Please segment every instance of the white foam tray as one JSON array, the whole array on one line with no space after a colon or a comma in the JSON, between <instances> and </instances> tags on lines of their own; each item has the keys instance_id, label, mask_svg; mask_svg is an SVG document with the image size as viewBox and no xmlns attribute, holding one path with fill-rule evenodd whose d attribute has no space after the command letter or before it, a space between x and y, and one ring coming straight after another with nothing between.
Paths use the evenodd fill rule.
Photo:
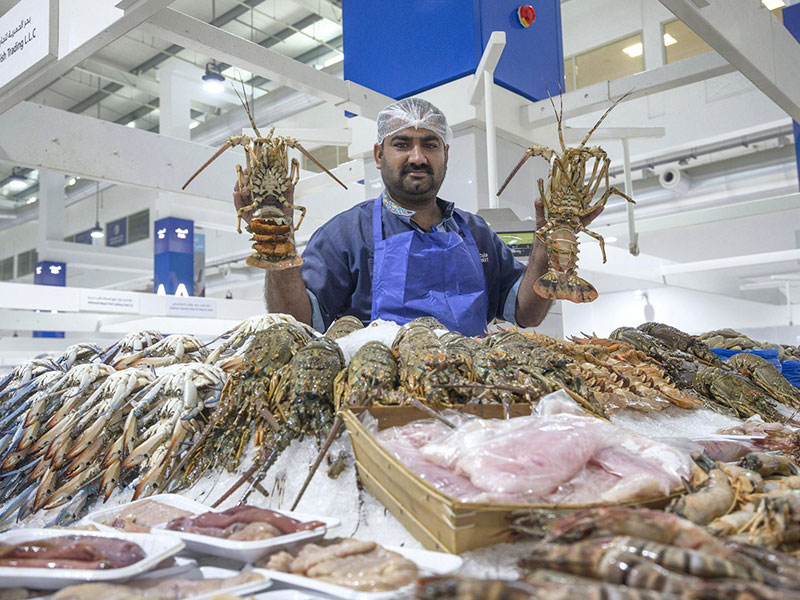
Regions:
<instances>
[{"instance_id":1,"label":"white foam tray","mask_svg":"<svg viewBox=\"0 0 800 600\"><path fill-rule=\"evenodd\" d=\"M17 529L0 534L0 543L12 544L71 535L78 536L93 536L123 539L138 544L145 553L145 558L127 567L112 569L60 569L16 567L0 567L0 587L27 587L37 589L56 589L84 582L115 582L138 576L152 569L166 558L175 554L185 547L183 541L173 536L116 532L71 530L63 529Z\"/></svg>"},{"instance_id":2,"label":"white foam tray","mask_svg":"<svg viewBox=\"0 0 800 600\"><path fill-rule=\"evenodd\" d=\"M108 507L95 511L85 516L81 522L94 525L102 530L109 531L121 531L106 523L113 521L117 514L129 508L143 503L149 501L153 501L177 508L197 514L203 513L213 509L199 502L185 498L176 494L159 494L127 503Z\"/></svg>"},{"instance_id":3,"label":"white foam tray","mask_svg":"<svg viewBox=\"0 0 800 600\"><path fill-rule=\"evenodd\" d=\"M193 552L212 555L248 563L254 562L266 555L280 550L293 548L298 545L322 538L328 530L340 525L340 519L281 510L280 513L301 521L318 520L326 525L309 531L303 531L262 540L250 541L237 541L190 533L165 529L166 522L159 524L150 529L154 533L176 536L185 542L187 549ZM197 515L214 509L200 503L175 494L161 494L127 504L100 510L87 516L85 520L104 530L114 530L102 522L128 507L147 500L156 501L188 511Z\"/></svg>"},{"instance_id":4,"label":"white foam tray","mask_svg":"<svg viewBox=\"0 0 800 600\"><path fill-rule=\"evenodd\" d=\"M259 568L258 571L262 572L274 581L289 585L303 590L309 590L324 594L329 597L345 600L389 600L412 597L414 584L393 591L383 592L363 592L306 577L283 572ZM414 562L419 568L421 577L436 575L445 575L453 572L460 568L463 562L462 558L456 555L402 547L386 546L386 549L397 553ZM264 600L270 599L270 596L263 596Z\"/></svg>"}]
</instances>

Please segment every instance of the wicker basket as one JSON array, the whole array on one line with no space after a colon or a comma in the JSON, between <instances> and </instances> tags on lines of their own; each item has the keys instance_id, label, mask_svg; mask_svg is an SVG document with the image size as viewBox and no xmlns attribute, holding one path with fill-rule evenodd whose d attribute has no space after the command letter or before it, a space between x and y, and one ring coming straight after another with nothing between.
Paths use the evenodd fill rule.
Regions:
<instances>
[{"instance_id":1,"label":"wicker basket","mask_svg":"<svg viewBox=\"0 0 800 600\"><path fill-rule=\"evenodd\" d=\"M461 502L443 493L413 472L382 446L364 427L357 415L366 409L355 408L343 411L343 417L350 435L358 472L365 488L375 496L406 528L414 537L430 550L458 553L502 542L513 541L509 527L509 514L521 510L541 511L554 514L567 513L601 504L554 505L550 504L494 504ZM379 430L429 417L424 411L411 407L372 407L367 409L378 421ZM502 405L465 405L462 410L486 418L502 418ZM639 500L626 503L653 506L664 506L670 498L662 496L649 500ZM511 406L511 417L530 414L528 405Z\"/></svg>"}]
</instances>

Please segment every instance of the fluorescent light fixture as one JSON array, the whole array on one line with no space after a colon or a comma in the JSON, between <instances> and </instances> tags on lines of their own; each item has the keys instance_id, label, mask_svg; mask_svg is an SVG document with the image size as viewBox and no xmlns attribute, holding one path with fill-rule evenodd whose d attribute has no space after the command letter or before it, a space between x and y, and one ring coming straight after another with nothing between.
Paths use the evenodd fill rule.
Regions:
<instances>
[{"instance_id":1,"label":"fluorescent light fixture","mask_svg":"<svg viewBox=\"0 0 800 600\"><path fill-rule=\"evenodd\" d=\"M625 48L624 47L622 51L630 57L637 57L643 55L643 43L639 42Z\"/></svg>"},{"instance_id":2,"label":"fluorescent light fixture","mask_svg":"<svg viewBox=\"0 0 800 600\"><path fill-rule=\"evenodd\" d=\"M225 77L221 74L219 65L213 61L208 63L207 62L205 73L202 77L203 82L203 88L207 93L218 94L224 92L224 85Z\"/></svg>"},{"instance_id":3,"label":"fluorescent light fixture","mask_svg":"<svg viewBox=\"0 0 800 600\"><path fill-rule=\"evenodd\" d=\"M677 43L677 39L675 39L672 35L668 33L664 33L663 38L664 42L664 46L667 47L673 45Z\"/></svg>"},{"instance_id":4,"label":"fluorescent light fixture","mask_svg":"<svg viewBox=\"0 0 800 600\"><path fill-rule=\"evenodd\" d=\"M343 61L344 59L344 55L342 54L337 54L337 55L326 60L323 64L324 67L328 67Z\"/></svg>"},{"instance_id":5,"label":"fluorescent light fixture","mask_svg":"<svg viewBox=\"0 0 800 600\"><path fill-rule=\"evenodd\" d=\"M762 4L769 10L774 10L778 8L786 7L784 0L762 0Z\"/></svg>"},{"instance_id":6,"label":"fluorescent light fixture","mask_svg":"<svg viewBox=\"0 0 800 600\"><path fill-rule=\"evenodd\" d=\"M99 221L96 221L95 226L91 229L90 234L91 238L95 239L99 239L104 237L104 232L102 227L100 226Z\"/></svg>"},{"instance_id":7,"label":"fluorescent light fixture","mask_svg":"<svg viewBox=\"0 0 800 600\"><path fill-rule=\"evenodd\" d=\"M5 186L9 192L15 193L23 190L27 188L29 184L24 180L16 179L12 179L7 182Z\"/></svg>"},{"instance_id":8,"label":"fluorescent light fixture","mask_svg":"<svg viewBox=\"0 0 800 600\"><path fill-rule=\"evenodd\" d=\"M201 124L200 121L194 120L193 119L190 123L189 127L190 129L194 129L200 125Z\"/></svg>"},{"instance_id":9,"label":"fluorescent light fixture","mask_svg":"<svg viewBox=\"0 0 800 600\"><path fill-rule=\"evenodd\" d=\"M37 197L36 196L32 196L26 200L26 204L32 204L36 202L37 201Z\"/></svg>"}]
</instances>

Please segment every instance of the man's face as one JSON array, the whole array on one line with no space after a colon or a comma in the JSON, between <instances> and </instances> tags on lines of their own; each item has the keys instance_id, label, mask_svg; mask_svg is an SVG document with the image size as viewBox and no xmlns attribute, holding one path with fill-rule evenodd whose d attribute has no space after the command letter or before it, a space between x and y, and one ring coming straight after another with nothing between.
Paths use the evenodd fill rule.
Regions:
<instances>
[{"instance_id":1,"label":"man's face","mask_svg":"<svg viewBox=\"0 0 800 600\"><path fill-rule=\"evenodd\" d=\"M446 172L449 146L445 146L440 138L428 129L407 128L385 139L382 145L375 145L374 152L377 167L380 169L384 183L390 195L394 198L405 202L426 201L433 199L441 186Z\"/></svg>"}]
</instances>

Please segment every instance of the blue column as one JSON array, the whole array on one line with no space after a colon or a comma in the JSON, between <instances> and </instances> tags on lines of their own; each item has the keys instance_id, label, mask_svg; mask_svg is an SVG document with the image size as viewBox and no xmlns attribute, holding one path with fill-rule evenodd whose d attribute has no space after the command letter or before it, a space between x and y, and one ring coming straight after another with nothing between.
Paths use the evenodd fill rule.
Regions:
<instances>
[{"instance_id":1,"label":"blue column","mask_svg":"<svg viewBox=\"0 0 800 600\"><path fill-rule=\"evenodd\" d=\"M800 42L800 4L794 4L783 9L783 23L792 35ZM798 174L800 177L800 124L794 121L794 132L796 157L798 169Z\"/></svg>"},{"instance_id":2,"label":"blue column","mask_svg":"<svg viewBox=\"0 0 800 600\"><path fill-rule=\"evenodd\" d=\"M66 263L61 262L41 261L36 264L34 272L34 285L66 286ZM33 331L33 338L65 338L65 332L49 331Z\"/></svg>"},{"instance_id":3,"label":"blue column","mask_svg":"<svg viewBox=\"0 0 800 600\"><path fill-rule=\"evenodd\" d=\"M343 5L344 77L394 98L407 97L475 72L492 31L505 31L506 46L495 71L495 83L534 101L559 94L564 84L560 0L538 0L530 6L518 0L473 0L465 3L452 0L346 0ZM413 43L408 43L409 35L413 35Z\"/></svg>"},{"instance_id":4,"label":"blue column","mask_svg":"<svg viewBox=\"0 0 800 600\"><path fill-rule=\"evenodd\" d=\"M170 295L185 295L192 296L194 292L193 278L194 272L194 230L193 221L179 218L169 217L154 222L154 293Z\"/></svg>"}]
</instances>

